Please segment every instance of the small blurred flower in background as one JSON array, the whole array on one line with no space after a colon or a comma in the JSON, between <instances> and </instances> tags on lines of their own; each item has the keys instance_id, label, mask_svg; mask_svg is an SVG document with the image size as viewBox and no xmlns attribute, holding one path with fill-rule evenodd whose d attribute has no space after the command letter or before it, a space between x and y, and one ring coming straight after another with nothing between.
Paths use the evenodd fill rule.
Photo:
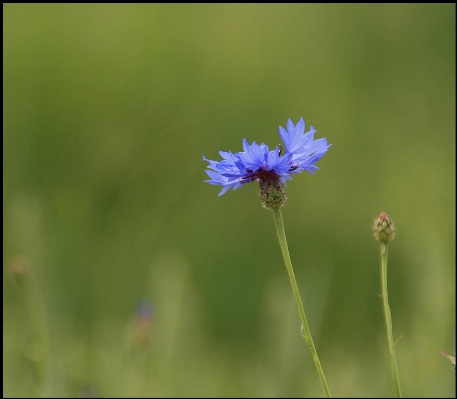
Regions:
<instances>
[{"instance_id":1,"label":"small blurred flower in background","mask_svg":"<svg viewBox=\"0 0 457 399\"><path fill-rule=\"evenodd\" d=\"M151 300L143 299L137 302L134 317L130 325L129 330L129 334L128 338L130 344L137 347L141 347L145 348L149 346L151 335L152 330L154 322L155 308Z\"/></svg>"},{"instance_id":2,"label":"small blurred flower in background","mask_svg":"<svg viewBox=\"0 0 457 399\"><path fill-rule=\"evenodd\" d=\"M16 255L12 257L11 257L8 262L8 267L13 276L18 280L22 280L26 275L28 271L30 262L29 259L22 255Z\"/></svg>"}]
</instances>

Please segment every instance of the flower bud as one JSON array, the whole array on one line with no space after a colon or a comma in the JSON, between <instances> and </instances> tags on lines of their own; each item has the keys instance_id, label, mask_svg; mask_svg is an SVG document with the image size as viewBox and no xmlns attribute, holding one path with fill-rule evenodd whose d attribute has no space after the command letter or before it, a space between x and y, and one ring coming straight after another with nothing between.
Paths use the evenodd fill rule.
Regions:
<instances>
[{"instance_id":1,"label":"flower bud","mask_svg":"<svg viewBox=\"0 0 457 399\"><path fill-rule=\"evenodd\" d=\"M396 229L394 224L388 214L383 212L375 219L373 227L373 231L375 238L385 244L386 244L395 238L395 231Z\"/></svg>"}]
</instances>

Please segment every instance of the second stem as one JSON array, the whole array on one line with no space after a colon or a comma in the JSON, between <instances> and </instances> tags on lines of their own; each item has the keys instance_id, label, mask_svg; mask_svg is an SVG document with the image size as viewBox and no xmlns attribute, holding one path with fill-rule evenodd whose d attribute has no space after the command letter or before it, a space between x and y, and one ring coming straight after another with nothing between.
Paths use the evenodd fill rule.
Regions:
<instances>
[{"instance_id":1,"label":"second stem","mask_svg":"<svg viewBox=\"0 0 457 399\"><path fill-rule=\"evenodd\" d=\"M387 332L389 347L391 358L391 365L396 391L398 398L401 398L401 393L398 370L396 359L395 350L395 345L393 339L391 314L388 300L387 279L387 261L388 253L387 244L381 242L381 269L382 291L383 303Z\"/></svg>"}]
</instances>

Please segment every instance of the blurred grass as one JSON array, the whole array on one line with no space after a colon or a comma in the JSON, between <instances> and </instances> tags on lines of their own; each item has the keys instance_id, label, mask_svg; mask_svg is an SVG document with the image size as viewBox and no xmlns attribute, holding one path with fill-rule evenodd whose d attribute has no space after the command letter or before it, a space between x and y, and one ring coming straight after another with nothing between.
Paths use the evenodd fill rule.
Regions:
<instances>
[{"instance_id":1,"label":"blurred grass","mask_svg":"<svg viewBox=\"0 0 457 399\"><path fill-rule=\"evenodd\" d=\"M35 276L51 345L51 358L44 392L54 396L78 396L93 390L102 396L315 396L323 393L299 329L299 322L274 230L273 215L260 207L256 186L217 197L219 189L204 183L202 154L218 160L218 150L241 151L242 138L278 145L277 127L301 116L333 144L315 176L301 174L288 184L288 200L283 212L290 251L312 331L331 392L336 396L393 396L380 298L379 249L371 234L371 222L380 211L388 212L397 226L397 239L389 246L389 295L395 336L403 335L396 349L404 396L456 396L452 369L437 351L454 352L455 316L455 5L30 5L5 4L4 8L3 138L4 396L28 396L35 392L28 348L30 323L9 267L22 255ZM149 297L156 307L150 347L135 363L128 360L126 338L138 298Z\"/></svg>"}]
</instances>

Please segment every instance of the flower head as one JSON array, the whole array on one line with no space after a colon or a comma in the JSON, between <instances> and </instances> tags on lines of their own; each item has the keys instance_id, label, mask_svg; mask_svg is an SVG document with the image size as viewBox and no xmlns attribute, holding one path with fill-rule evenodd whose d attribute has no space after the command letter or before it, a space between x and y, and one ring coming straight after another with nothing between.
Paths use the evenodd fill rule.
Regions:
<instances>
[{"instance_id":1,"label":"flower head","mask_svg":"<svg viewBox=\"0 0 457 399\"><path fill-rule=\"evenodd\" d=\"M250 146L247 140L243 139L243 151L236 153L219 151L224 160L218 162L210 160L203 156L204 160L209 162L207 173L211 179L206 181L211 184L223 186L219 196L231 188L236 189L247 183L258 180L261 187L261 199L265 206L269 208L280 207L286 199L284 189L285 181L291 179L291 175L305 170L313 174L315 170L319 169L315 164L327 151L330 146L325 138L314 140L315 129L311 126L308 132L304 134L305 124L302 117L295 127L290 118L287 124L287 130L279 126L279 134L285 146L285 153L281 155L282 150L281 145L270 151L268 146L263 143L259 145L254 141ZM265 200L272 203L267 206Z\"/></svg>"}]
</instances>

